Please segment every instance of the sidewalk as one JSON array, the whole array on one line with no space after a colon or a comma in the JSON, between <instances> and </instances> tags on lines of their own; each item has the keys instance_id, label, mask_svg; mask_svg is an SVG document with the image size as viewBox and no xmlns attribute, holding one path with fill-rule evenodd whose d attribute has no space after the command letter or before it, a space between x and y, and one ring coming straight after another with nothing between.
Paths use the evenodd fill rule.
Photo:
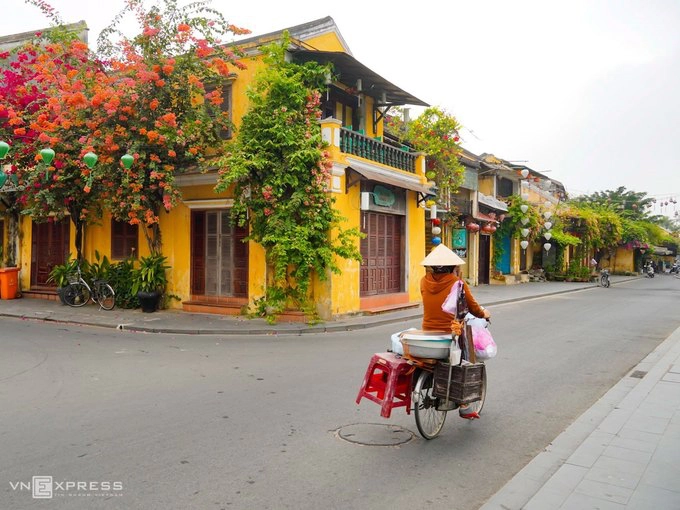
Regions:
<instances>
[{"instance_id":1,"label":"sidewalk","mask_svg":"<svg viewBox=\"0 0 680 510\"><path fill-rule=\"evenodd\" d=\"M680 327L633 369L526 466L484 505L481 510L578 510L597 509L680 510ZM0 315L67 323L74 323L133 331L196 334L243 335L249 334L295 335L364 329L386 324L409 321L421 317L420 308L375 315L347 317L315 325L292 323L269 324L263 320L166 310L148 314L135 310L102 311L95 306L71 308L56 302L33 299L0 300ZM481 286L472 289L476 299L486 306L593 288L595 283L540 282L503 286ZM612 276L612 286L638 277Z\"/></svg>"},{"instance_id":2,"label":"sidewalk","mask_svg":"<svg viewBox=\"0 0 680 510\"><path fill-rule=\"evenodd\" d=\"M144 313L139 310L125 310L116 308L111 311L100 310L98 306L92 304L79 308L73 308L54 301L38 299L15 299L11 300L0 300L0 317L6 316L120 329L125 331L183 334L258 335L296 335L365 329L386 324L404 322L419 318L423 315L420 307L371 315L359 315L347 316L313 325L296 322L279 322L270 325L263 319L249 319L244 317L183 312L178 310L162 310L152 313ZM580 290L598 286L594 283L562 282L533 282L513 285L483 285L472 289L477 301L486 306ZM638 277L612 276L612 285Z\"/></svg>"}]
</instances>

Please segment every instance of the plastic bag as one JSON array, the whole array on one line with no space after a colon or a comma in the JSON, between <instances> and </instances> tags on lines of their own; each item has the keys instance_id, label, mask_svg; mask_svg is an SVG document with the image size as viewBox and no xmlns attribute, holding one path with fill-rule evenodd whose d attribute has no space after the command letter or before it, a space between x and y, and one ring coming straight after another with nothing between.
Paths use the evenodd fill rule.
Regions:
<instances>
[{"instance_id":1,"label":"plastic bag","mask_svg":"<svg viewBox=\"0 0 680 510\"><path fill-rule=\"evenodd\" d=\"M404 355L403 346L401 342L401 337L403 333L409 331L416 330L416 328L411 327L411 328L397 332L391 335L391 351L395 354Z\"/></svg>"},{"instance_id":2,"label":"plastic bag","mask_svg":"<svg viewBox=\"0 0 680 510\"><path fill-rule=\"evenodd\" d=\"M462 286L463 285L462 280L457 280L453 285L447 297L443 303L441 307L442 310L453 315L457 314L458 301L458 297Z\"/></svg>"},{"instance_id":3,"label":"plastic bag","mask_svg":"<svg viewBox=\"0 0 680 510\"><path fill-rule=\"evenodd\" d=\"M485 360L493 358L497 355L497 346L488 328L488 324L486 320L477 318L472 315L472 319L467 319L468 324L471 326L473 341L476 356L480 359Z\"/></svg>"}]
</instances>

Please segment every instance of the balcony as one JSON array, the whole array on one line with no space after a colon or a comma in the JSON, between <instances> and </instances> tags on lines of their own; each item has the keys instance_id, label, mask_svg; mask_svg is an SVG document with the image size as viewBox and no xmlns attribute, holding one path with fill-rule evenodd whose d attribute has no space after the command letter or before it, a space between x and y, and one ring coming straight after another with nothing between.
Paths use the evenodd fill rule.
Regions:
<instances>
[{"instance_id":1,"label":"balcony","mask_svg":"<svg viewBox=\"0 0 680 510\"><path fill-rule=\"evenodd\" d=\"M340 128L340 151L344 153L353 155L392 167L412 173L416 173L416 154L410 153L406 150L387 144L354 131L344 128Z\"/></svg>"}]
</instances>

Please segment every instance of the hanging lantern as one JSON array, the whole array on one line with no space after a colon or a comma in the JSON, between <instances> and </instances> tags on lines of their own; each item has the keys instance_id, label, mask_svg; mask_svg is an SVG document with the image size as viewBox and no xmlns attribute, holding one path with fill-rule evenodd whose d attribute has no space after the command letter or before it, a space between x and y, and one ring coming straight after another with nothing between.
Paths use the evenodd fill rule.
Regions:
<instances>
[{"instance_id":1,"label":"hanging lantern","mask_svg":"<svg viewBox=\"0 0 680 510\"><path fill-rule=\"evenodd\" d=\"M134 161L134 157L133 156L129 154L124 154L120 159L125 169L130 169Z\"/></svg>"},{"instance_id":2,"label":"hanging lantern","mask_svg":"<svg viewBox=\"0 0 680 510\"><path fill-rule=\"evenodd\" d=\"M552 222L548 221L544 223L544 225L545 229L549 230L553 226Z\"/></svg>"},{"instance_id":3,"label":"hanging lantern","mask_svg":"<svg viewBox=\"0 0 680 510\"><path fill-rule=\"evenodd\" d=\"M524 228L520 230L523 237L527 237L529 234L530 230L528 228Z\"/></svg>"},{"instance_id":4,"label":"hanging lantern","mask_svg":"<svg viewBox=\"0 0 680 510\"><path fill-rule=\"evenodd\" d=\"M544 236L546 240L550 240L552 236L553 235L549 232L546 232L544 235Z\"/></svg>"},{"instance_id":5,"label":"hanging lantern","mask_svg":"<svg viewBox=\"0 0 680 510\"><path fill-rule=\"evenodd\" d=\"M432 218L431 220L433 225L440 225L441 221L439 218Z\"/></svg>"},{"instance_id":6,"label":"hanging lantern","mask_svg":"<svg viewBox=\"0 0 680 510\"><path fill-rule=\"evenodd\" d=\"M6 142L2 141L0 141L0 160L4 159L9 151L10 147Z\"/></svg>"},{"instance_id":7,"label":"hanging lantern","mask_svg":"<svg viewBox=\"0 0 680 510\"><path fill-rule=\"evenodd\" d=\"M425 175L428 180L434 180L436 176L436 173L433 171L427 171Z\"/></svg>"},{"instance_id":8,"label":"hanging lantern","mask_svg":"<svg viewBox=\"0 0 680 510\"><path fill-rule=\"evenodd\" d=\"M470 232L478 232L480 229L480 225L476 223L472 222L471 222L466 225L466 229Z\"/></svg>"},{"instance_id":9,"label":"hanging lantern","mask_svg":"<svg viewBox=\"0 0 680 510\"><path fill-rule=\"evenodd\" d=\"M55 155L55 151L50 148L46 148L39 151L39 153L42 157L42 161L47 165L49 165L52 161Z\"/></svg>"},{"instance_id":10,"label":"hanging lantern","mask_svg":"<svg viewBox=\"0 0 680 510\"><path fill-rule=\"evenodd\" d=\"M7 175L1 168L0 170L0 188L2 188L7 180Z\"/></svg>"},{"instance_id":11,"label":"hanging lantern","mask_svg":"<svg viewBox=\"0 0 680 510\"><path fill-rule=\"evenodd\" d=\"M432 244L435 246L441 244L441 238L439 237L433 237L431 240Z\"/></svg>"},{"instance_id":12,"label":"hanging lantern","mask_svg":"<svg viewBox=\"0 0 680 510\"><path fill-rule=\"evenodd\" d=\"M544 211L544 216L546 220L548 219L552 216L552 212L550 211L546 211L545 213Z\"/></svg>"},{"instance_id":13,"label":"hanging lantern","mask_svg":"<svg viewBox=\"0 0 680 510\"><path fill-rule=\"evenodd\" d=\"M526 213L528 210L529 209L528 205L524 204L523 204L520 207L520 211L521 209L522 213Z\"/></svg>"},{"instance_id":14,"label":"hanging lantern","mask_svg":"<svg viewBox=\"0 0 680 510\"><path fill-rule=\"evenodd\" d=\"M548 200L547 199L544 203L545 207L548 208L552 206L552 202Z\"/></svg>"},{"instance_id":15,"label":"hanging lantern","mask_svg":"<svg viewBox=\"0 0 680 510\"><path fill-rule=\"evenodd\" d=\"M549 251L552 245L548 242L545 242L543 246L547 253Z\"/></svg>"},{"instance_id":16,"label":"hanging lantern","mask_svg":"<svg viewBox=\"0 0 680 510\"><path fill-rule=\"evenodd\" d=\"M98 158L96 154L92 152L88 152L83 156L83 160L86 166L90 169L92 169L96 163L98 159Z\"/></svg>"},{"instance_id":17,"label":"hanging lantern","mask_svg":"<svg viewBox=\"0 0 680 510\"><path fill-rule=\"evenodd\" d=\"M529 218L525 217L522 217L520 220L520 222L524 225L525 225L530 222Z\"/></svg>"},{"instance_id":18,"label":"hanging lantern","mask_svg":"<svg viewBox=\"0 0 680 510\"><path fill-rule=\"evenodd\" d=\"M529 175L529 170L525 168L526 169L522 169L520 173L522 177L522 178L526 179Z\"/></svg>"},{"instance_id":19,"label":"hanging lantern","mask_svg":"<svg viewBox=\"0 0 680 510\"><path fill-rule=\"evenodd\" d=\"M528 200L529 198L529 194L527 193L523 193L522 192L521 197L524 200Z\"/></svg>"},{"instance_id":20,"label":"hanging lantern","mask_svg":"<svg viewBox=\"0 0 680 510\"><path fill-rule=\"evenodd\" d=\"M503 222L505 218L505 214L501 214L498 218L499 221L502 222Z\"/></svg>"},{"instance_id":21,"label":"hanging lantern","mask_svg":"<svg viewBox=\"0 0 680 510\"><path fill-rule=\"evenodd\" d=\"M520 245L522 249L526 249L528 247L529 243L527 240L522 240L520 243Z\"/></svg>"},{"instance_id":22,"label":"hanging lantern","mask_svg":"<svg viewBox=\"0 0 680 510\"><path fill-rule=\"evenodd\" d=\"M490 223L486 223L482 228L482 232L487 233L492 233L495 231L495 227L491 224Z\"/></svg>"},{"instance_id":23,"label":"hanging lantern","mask_svg":"<svg viewBox=\"0 0 680 510\"><path fill-rule=\"evenodd\" d=\"M436 236L440 234L441 232L441 228L436 226L431 228L431 233Z\"/></svg>"}]
</instances>

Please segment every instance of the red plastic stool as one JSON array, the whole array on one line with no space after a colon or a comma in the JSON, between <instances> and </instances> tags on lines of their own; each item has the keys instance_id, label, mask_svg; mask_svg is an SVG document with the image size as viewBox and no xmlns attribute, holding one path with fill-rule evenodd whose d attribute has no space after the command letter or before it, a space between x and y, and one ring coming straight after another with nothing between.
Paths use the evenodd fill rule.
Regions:
<instances>
[{"instance_id":1,"label":"red plastic stool","mask_svg":"<svg viewBox=\"0 0 680 510\"><path fill-rule=\"evenodd\" d=\"M390 352L374 354L371 359L356 400L357 405L364 397L381 405L381 417L390 418L392 408L399 407L406 407L406 412L410 415L412 377L415 367L402 358Z\"/></svg>"}]
</instances>

